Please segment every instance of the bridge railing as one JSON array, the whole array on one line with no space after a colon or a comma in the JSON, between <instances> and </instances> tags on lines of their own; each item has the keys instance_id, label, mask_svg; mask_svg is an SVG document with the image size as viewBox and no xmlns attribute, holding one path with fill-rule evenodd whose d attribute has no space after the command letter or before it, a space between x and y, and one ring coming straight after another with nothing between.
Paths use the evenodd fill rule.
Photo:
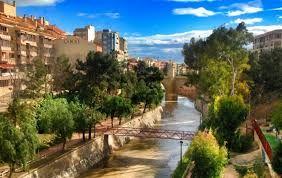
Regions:
<instances>
[{"instance_id":1,"label":"bridge railing","mask_svg":"<svg viewBox=\"0 0 282 178\"><path fill-rule=\"evenodd\" d=\"M271 147L269 143L265 137L261 129L256 120L253 120L252 123L252 125L256 133L257 134L260 141L267 155L270 160L272 159L272 151Z\"/></svg>"}]
</instances>

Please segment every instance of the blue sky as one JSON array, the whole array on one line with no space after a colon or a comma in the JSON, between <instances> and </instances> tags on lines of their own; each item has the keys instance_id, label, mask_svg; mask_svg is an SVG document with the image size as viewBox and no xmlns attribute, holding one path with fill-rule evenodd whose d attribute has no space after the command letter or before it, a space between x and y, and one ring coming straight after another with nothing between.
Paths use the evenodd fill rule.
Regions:
<instances>
[{"instance_id":1,"label":"blue sky","mask_svg":"<svg viewBox=\"0 0 282 178\"><path fill-rule=\"evenodd\" d=\"M120 33L127 38L129 45L129 52L131 56L149 57L153 57L161 59L172 59L182 63L183 58L180 52L184 42L189 42L191 37L205 37L209 35L213 29L221 25L234 26L241 21L245 21L249 30L255 34L260 34L264 32L279 28L282 29L282 0L17 0L18 8L18 15L26 15L44 16L51 23L56 25L65 31L71 34L75 27L82 27L89 24L93 25L99 30L105 28L109 28Z\"/></svg>"}]
</instances>

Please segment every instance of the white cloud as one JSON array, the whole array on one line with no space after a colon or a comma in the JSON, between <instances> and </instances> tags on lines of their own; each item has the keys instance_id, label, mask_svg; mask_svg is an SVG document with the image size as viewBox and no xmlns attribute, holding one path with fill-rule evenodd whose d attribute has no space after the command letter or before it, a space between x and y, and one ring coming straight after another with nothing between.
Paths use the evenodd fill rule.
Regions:
<instances>
[{"instance_id":1,"label":"white cloud","mask_svg":"<svg viewBox=\"0 0 282 178\"><path fill-rule=\"evenodd\" d=\"M282 25L270 25L266 26L251 26L246 28L255 35L259 35L270 31L278 29L282 29Z\"/></svg>"},{"instance_id":2,"label":"white cloud","mask_svg":"<svg viewBox=\"0 0 282 178\"><path fill-rule=\"evenodd\" d=\"M282 16L278 16L279 19L282 19Z\"/></svg>"},{"instance_id":3,"label":"white cloud","mask_svg":"<svg viewBox=\"0 0 282 178\"><path fill-rule=\"evenodd\" d=\"M182 48L165 48L161 49L164 53L180 53L182 50Z\"/></svg>"},{"instance_id":4,"label":"white cloud","mask_svg":"<svg viewBox=\"0 0 282 178\"><path fill-rule=\"evenodd\" d=\"M206 1L209 2L218 1L216 0L170 0L168 1L181 2L202 2Z\"/></svg>"},{"instance_id":5,"label":"white cloud","mask_svg":"<svg viewBox=\"0 0 282 178\"><path fill-rule=\"evenodd\" d=\"M63 1L64 0L16 0L17 7L18 6L50 6L54 5Z\"/></svg>"},{"instance_id":6,"label":"white cloud","mask_svg":"<svg viewBox=\"0 0 282 178\"><path fill-rule=\"evenodd\" d=\"M230 23L234 23L238 24L242 22L244 22L246 24L250 25L261 22L264 20L261 18L253 18L241 19L239 18L235 20Z\"/></svg>"},{"instance_id":7,"label":"white cloud","mask_svg":"<svg viewBox=\"0 0 282 178\"><path fill-rule=\"evenodd\" d=\"M257 1L252 1L245 3L235 3L228 6L221 6L220 9L228 9L230 10L226 13L227 15L228 16L237 16L245 14L250 14L259 12L263 11L262 4L260 0L255 0Z\"/></svg>"},{"instance_id":8,"label":"white cloud","mask_svg":"<svg viewBox=\"0 0 282 178\"><path fill-rule=\"evenodd\" d=\"M282 7L278 7L280 8L274 8L270 10L278 11L282 11Z\"/></svg>"},{"instance_id":9,"label":"white cloud","mask_svg":"<svg viewBox=\"0 0 282 178\"><path fill-rule=\"evenodd\" d=\"M116 19L120 18L120 14L115 12L112 12L98 13L93 14L81 12L77 14L77 16L82 17L91 18L106 17L114 19Z\"/></svg>"},{"instance_id":10,"label":"white cloud","mask_svg":"<svg viewBox=\"0 0 282 178\"><path fill-rule=\"evenodd\" d=\"M159 34L148 36L141 36L143 37L130 36L125 38L127 39L129 44L133 44L138 45L138 44L149 45L153 45L160 44L164 45L173 44L182 44L186 42L189 42L192 37L199 38L204 38L208 36L212 33L212 30L194 30L186 32L182 33L168 34L167 35L163 34Z\"/></svg>"},{"instance_id":11,"label":"white cloud","mask_svg":"<svg viewBox=\"0 0 282 178\"><path fill-rule=\"evenodd\" d=\"M204 7L200 7L198 8L177 8L173 10L173 14L178 15L194 15L200 17L205 17L212 16L216 14L217 13L206 9Z\"/></svg>"}]
</instances>

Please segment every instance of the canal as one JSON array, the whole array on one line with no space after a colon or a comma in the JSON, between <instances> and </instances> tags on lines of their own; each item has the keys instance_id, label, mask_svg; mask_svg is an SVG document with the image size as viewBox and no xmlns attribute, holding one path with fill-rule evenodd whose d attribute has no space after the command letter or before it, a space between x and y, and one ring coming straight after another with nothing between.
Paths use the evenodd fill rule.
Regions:
<instances>
[{"instance_id":1,"label":"canal","mask_svg":"<svg viewBox=\"0 0 282 178\"><path fill-rule=\"evenodd\" d=\"M149 178L153 177L162 178L170 177L171 174L176 167L180 157L180 142L176 140L145 139L138 139L132 141L121 149L113 153L103 168L98 168L90 170L80 177L87 178ZM164 129L180 130L185 131L197 131L200 121L200 113L195 109L194 104L185 97L179 97L177 102L164 101L162 104L164 109L162 121L157 124L156 127ZM183 153L188 148L190 141L184 141L183 146Z\"/></svg>"}]
</instances>

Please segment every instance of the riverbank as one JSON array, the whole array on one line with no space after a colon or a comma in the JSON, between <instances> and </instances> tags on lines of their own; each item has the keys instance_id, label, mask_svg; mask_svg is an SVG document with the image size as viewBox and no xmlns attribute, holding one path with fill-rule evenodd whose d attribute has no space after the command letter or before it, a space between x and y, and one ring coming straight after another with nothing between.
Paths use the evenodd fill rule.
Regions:
<instances>
[{"instance_id":1,"label":"riverbank","mask_svg":"<svg viewBox=\"0 0 282 178\"><path fill-rule=\"evenodd\" d=\"M82 178L104 178L123 177L138 178L142 177L155 178L169 178L179 162L180 154L180 144L179 140L155 139L147 139L136 139L130 142L120 149L112 153L109 159L102 168L92 169L88 172L82 175ZM155 128L166 130L197 131L200 121L200 114L194 107L193 102L185 97L181 97L179 96L177 101L173 102L171 101L162 103L163 109L163 117L159 122L155 124ZM182 148L184 152L189 147L190 141L185 141L184 139Z\"/></svg>"},{"instance_id":2,"label":"riverbank","mask_svg":"<svg viewBox=\"0 0 282 178\"><path fill-rule=\"evenodd\" d=\"M94 167L102 164L109 156L112 150L120 148L125 144L129 142L133 138L121 136L106 136L99 136L96 138L91 140L84 144L69 151L58 157L53 159L41 166L31 170L23 174L15 174L15 177L26 178L41 178L72 177L78 177L82 173ZM162 107L158 107L146 113L142 116L135 117L135 118L122 125L124 127L153 127L155 123L161 120L162 111Z\"/></svg>"}]
</instances>

